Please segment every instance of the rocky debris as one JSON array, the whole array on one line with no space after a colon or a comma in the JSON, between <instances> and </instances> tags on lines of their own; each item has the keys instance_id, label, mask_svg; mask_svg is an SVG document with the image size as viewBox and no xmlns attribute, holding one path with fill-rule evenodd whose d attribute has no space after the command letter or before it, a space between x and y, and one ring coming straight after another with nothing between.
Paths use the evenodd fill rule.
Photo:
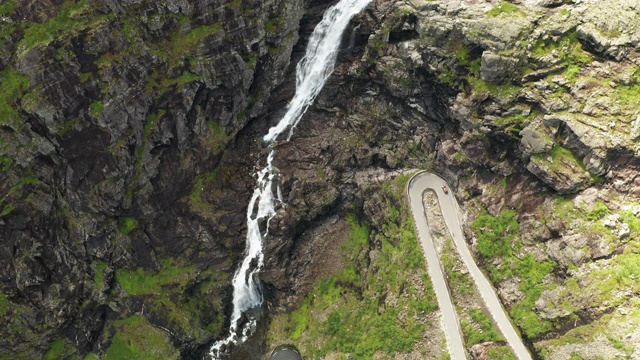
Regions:
<instances>
[{"instance_id":1,"label":"rocky debris","mask_svg":"<svg viewBox=\"0 0 640 360\"><path fill-rule=\"evenodd\" d=\"M575 234L547 242L547 253L560 265L565 268L569 267L570 265L577 265L581 264L591 257L588 249L588 239L581 234Z\"/></svg>"},{"instance_id":2,"label":"rocky debris","mask_svg":"<svg viewBox=\"0 0 640 360\"><path fill-rule=\"evenodd\" d=\"M470 349L470 354L472 359L475 360L482 360L489 359L489 352L490 348L496 344L492 342L482 342L484 343L480 343L473 345Z\"/></svg>"},{"instance_id":3,"label":"rocky debris","mask_svg":"<svg viewBox=\"0 0 640 360\"><path fill-rule=\"evenodd\" d=\"M609 257L615 251L615 247L611 240L606 237L600 234L590 233L583 235L587 238L589 247L591 253L590 258L594 259L599 259Z\"/></svg>"},{"instance_id":4,"label":"rocky debris","mask_svg":"<svg viewBox=\"0 0 640 360\"><path fill-rule=\"evenodd\" d=\"M602 222L605 227L607 227L615 229L618 225L620 218L619 214L612 214L605 217Z\"/></svg>"},{"instance_id":5,"label":"rocky debris","mask_svg":"<svg viewBox=\"0 0 640 360\"><path fill-rule=\"evenodd\" d=\"M512 304L523 298L524 294L520 289L520 282L516 277L512 277L500 283L498 287L498 294L500 298L504 304Z\"/></svg>"},{"instance_id":6,"label":"rocky debris","mask_svg":"<svg viewBox=\"0 0 640 360\"><path fill-rule=\"evenodd\" d=\"M565 317L571 314L568 310L563 307L559 306L555 306L555 304L561 304L563 301L564 293L564 289L560 287L550 290L546 290L542 293L540 297L535 303L535 307L540 317L544 319L555 319Z\"/></svg>"},{"instance_id":7,"label":"rocky debris","mask_svg":"<svg viewBox=\"0 0 640 360\"><path fill-rule=\"evenodd\" d=\"M554 235L548 226L532 216L522 217L519 223L523 244L527 245L531 245L538 242L543 242L548 240L554 237Z\"/></svg>"}]
</instances>

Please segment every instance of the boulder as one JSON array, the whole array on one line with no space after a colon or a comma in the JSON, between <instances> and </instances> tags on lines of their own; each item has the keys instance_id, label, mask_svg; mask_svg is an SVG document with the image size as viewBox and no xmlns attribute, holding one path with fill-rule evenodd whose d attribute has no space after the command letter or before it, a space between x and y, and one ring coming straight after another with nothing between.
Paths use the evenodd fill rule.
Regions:
<instances>
[{"instance_id":1,"label":"boulder","mask_svg":"<svg viewBox=\"0 0 640 360\"><path fill-rule=\"evenodd\" d=\"M516 71L518 64L518 59L495 54L486 50L482 55L480 72L482 80L497 84L503 83L510 79Z\"/></svg>"},{"instance_id":2,"label":"boulder","mask_svg":"<svg viewBox=\"0 0 640 360\"><path fill-rule=\"evenodd\" d=\"M524 153L530 156L530 155L548 152L552 150L554 142L552 135L553 135L548 127L538 123L539 124L532 124L524 128L520 133L521 138L520 141L521 147Z\"/></svg>"},{"instance_id":3,"label":"boulder","mask_svg":"<svg viewBox=\"0 0 640 360\"><path fill-rule=\"evenodd\" d=\"M574 157L564 154L541 153L533 155L527 165L527 170L558 192L564 194L577 192L583 189L592 182L590 175Z\"/></svg>"}]
</instances>

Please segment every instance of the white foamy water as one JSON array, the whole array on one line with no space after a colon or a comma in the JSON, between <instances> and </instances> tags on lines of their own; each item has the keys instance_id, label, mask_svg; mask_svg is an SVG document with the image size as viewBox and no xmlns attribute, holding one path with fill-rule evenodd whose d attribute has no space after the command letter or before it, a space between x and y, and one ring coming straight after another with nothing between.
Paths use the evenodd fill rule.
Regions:
<instances>
[{"instance_id":1,"label":"white foamy water","mask_svg":"<svg viewBox=\"0 0 640 360\"><path fill-rule=\"evenodd\" d=\"M327 79L332 73L343 33L353 16L363 10L373 0L342 0L327 10L311 36L304 57L296 68L296 92L287 109L286 113L276 126L272 127L263 139L269 146L270 150L265 167L257 173L257 185L248 206L247 215L247 232L245 256L241 265L237 270L232 281L233 289L233 308L228 336L216 343L211 347L210 355L219 359L227 345L245 341L254 327L256 319L248 319L239 330L241 316L248 310L260 307L263 301L261 289L256 276L262 267L264 258L263 249L263 241L268 231L268 222L275 214L276 200L282 202L280 189L276 184L277 173L272 164L276 152L272 146L279 136L288 129L287 141L289 140L297 123L323 87ZM259 228L263 222L264 234ZM276 193L274 197L274 186Z\"/></svg>"}]
</instances>

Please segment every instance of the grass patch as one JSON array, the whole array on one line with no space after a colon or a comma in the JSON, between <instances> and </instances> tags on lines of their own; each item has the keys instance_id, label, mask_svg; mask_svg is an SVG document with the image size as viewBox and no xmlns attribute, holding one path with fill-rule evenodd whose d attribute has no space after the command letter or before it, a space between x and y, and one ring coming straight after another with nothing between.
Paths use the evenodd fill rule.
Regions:
<instances>
[{"instance_id":1,"label":"grass patch","mask_svg":"<svg viewBox=\"0 0 640 360\"><path fill-rule=\"evenodd\" d=\"M212 121L208 121L208 132L204 135L205 139L204 144L210 149L215 152L220 152L225 148L231 137L227 134L225 128L221 126L215 121L211 120Z\"/></svg>"},{"instance_id":2,"label":"grass patch","mask_svg":"<svg viewBox=\"0 0 640 360\"><path fill-rule=\"evenodd\" d=\"M524 294L524 298L512 305L510 313L515 323L519 325L523 332L530 338L535 338L546 333L554 328L554 323L550 321L540 318L534 311L536 302L546 287L542 282L542 279L549 274L558 265L550 260L539 262L535 260L531 254L526 254L523 258L515 261L513 273L520 278L520 289Z\"/></svg>"},{"instance_id":3,"label":"grass patch","mask_svg":"<svg viewBox=\"0 0 640 360\"><path fill-rule=\"evenodd\" d=\"M568 165L575 169L582 169L583 171L587 171L586 167L583 162L576 158L570 150L559 145L555 144L550 152L547 153L535 154L531 157L536 160L544 163L548 166L551 171L556 171L560 170Z\"/></svg>"},{"instance_id":4,"label":"grass patch","mask_svg":"<svg viewBox=\"0 0 640 360\"><path fill-rule=\"evenodd\" d=\"M149 139L153 132L157 127L159 121L166 113L164 109L160 109L155 112L148 115L143 130L141 142L137 150L137 154L136 161L134 165L133 174L127 190L127 198L132 200L136 189L138 187L142 169L141 168L142 161L144 156L147 151L147 146Z\"/></svg>"},{"instance_id":5,"label":"grass patch","mask_svg":"<svg viewBox=\"0 0 640 360\"><path fill-rule=\"evenodd\" d=\"M140 297L154 321L158 321L175 333L182 337L187 337L197 342L220 335L224 324L223 309L223 287L228 284L229 277L225 274L210 269L201 271L194 266L183 266L177 265L170 259L160 261L161 269L155 273L147 272L142 267L135 270L123 269L117 269L115 274L116 280L127 294Z\"/></svg>"},{"instance_id":6,"label":"grass patch","mask_svg":"<svg viewBox=\"0 0 640 360\"><path fill-rule=\"evenodd\" d=\"M95 269L94 282L96 286L97 289L103 289L104 287L104 271L105 271L107 267L107 263L103 261L98 261L94 263L95 265Z\"/></svg>"},{"instance_id":7,"label":"grass patch","mask_svg":"<svg viewBox=\"0 0 640 360\"><path fill-rule=\"evenodd\" d=\"M64 338L59 338L50 344L49 350L45 354L43 358L45 360L70 359L79 359L74 353L75 352L72 346Z\"/></svg>"},{"instance_id":8,"label":"grass patch","mask_svg":"<svg viewBox=\"0 0 640 360\"><path fill-rule=\"evenodd\" d=\"M479 215L471 226L477 237L477 249L484 258L489 260L495 257L503 258L512 255L512 245L516 246L516 251L518 251L521 245L515 240L519 234L516 211L511 210L504 210L497 218L485 212ZM493 273L497 276L496 271L499 269L494 269Z\"/></svg>"},{"instance_id":9,"label":"grass patch","mask_svg":"<svg viewBox=\"0 0 640 360\"><path fill-rule=\"evenodd\" d=\"M205 39L209 36L214 35L218 33L223 31L223 27L221 22L210 25L197 27L180 37L175 39L179 43L178 47L187 47L191 48L201 43Z\"/></svg>"},{"instance_id":10,"label":"grass patch","mask_svg":"<svg viewBox=\"0 0 640 360\"><path fill-rule=\"evenodd\" d=\"M514 275L520 279L520 289L524 294L524 298L512 305L510 313L515 322L529 338L535 338L553 329L555 324L547 320L541 319L534 311L535 302L540 296L545 287L542 283L542 279L546 276L558 265L550 260L540 262L536 261L531 254L527 254L520 258L516 257L521 247L518 222L515 211L505 210L497 218L487 213L481 213L472 224L472 229L477 237L477 249L485 259L485 266L489 272L493 283L496 284ZM492 261L497 258L502 263L497 266Z\"/></svg>"},{"instance_id":11,"label":"grass patch","mask_svg":"<svg viewBox=\"0 0 640 360\"><path fill-rule=\"evenodd\" d=\"M610 213L610 211L608 207L601 201L597 201L594 205L591 211L588 213L587 218L588 219L592 221L596 221L601 219L605 217L606 215Z\"/></svg>"},{"instance_id":12,"label":"grass patch","mask_svg":"<svg viewBox=\"0 0 640 360\"><path fill-rule=\"evenodd\" d=\"M513 354L508 346L494 346L489 350L488 355L488 359L493 360L517 360L517 359Z\"/></svg>"},{"instance_id":13,"label":"grass patch","mask_svg":"<svg viewBox=\"0 0 640 360\"><path fill-rule=\"evenodd\" d=\"M19 43L17 47L20 51L20 56L38 45L46 45L63 34L76 33L85 27L87 23L85 12L88 8L87 0L74 1L68 0L61 4L58 13L42 23L29 23L24 30L24 37Z\"/></svg>"},{"instance_id":14,"label":"grass patch","mask_svg":"<svg viewBox=\"0 0 640 360\"><path fill-rule=\"evenodd\" d=\"M612 97L621 105L628 107L637 107L640 103L640 83L636 83L631 85L620 85L615 88L612 93Z\"/></svg>"},{"instance_id":15,"label":"grass patch","mask_svg":"<svg viewBox=\"0 0 640 360\"><path fill-rule=\"evenodd\" d=\"M2 81L0 84L0 124L9 125L14 125L19 118L18 114L15 107L15 103L16 99L23 95L29 88L30 84L29 78L14 70L9 67L0 72L0 78Z\"/></svg>"},{"instance_id":16,"label":"grass patch","mask_svg":"<svg viewBox=\"0 0 640 360\"><path fill-rule=\"evenodd\" d=\"M173 85L178 86L176 87L181 88L185 85L195 81L200 80L204 78L201 74L195 74L188 71L184 71L180 76L174 79L166 79L162 81L162 87L169 87Z\"/></svg>"},{"instance_id":17,"label":"grass patch","mask_svg":"<svg viewBox=\"0 0 640 360\"><path fill-rule=\"evenodd\" d=\"M570 82L570 83L575 84L580 73L580 66L573 64L569 64L571 65L568 65L564 73L564 74Z\"/></svg>"},{"instance_id":18,"label":"grass patch","mask_svg":"<svg viewBox=\"0 0 640 360\"><path fill-rule=\"evenodd\" d=\"M6 205L5 205L0 213L0 218L4 217L10 214L15 210L15 206L12 204L8 204Z\"/></svg>"},{"instance_id":19,"label":"grass patch","mask_svg":"<svg viewBox=\"0 0 640 360\"><path fill-rule=\"evenodd\" d=\"M571 68L573 65L573 69L569 72L576 72L575 67L581 64L590 64L593 60L592 55L584 50L580 42L579 43L577 32L573 31L557 40L546 39L542 39L537 40L531 52L531 56L535 58L541 58L551 53L552 51L557 50L564 64ZM565 75L571 75L569 74L565 73Z\"/></svg>"},{"instance_id":20,"label":"grass patch","mask_svg":"<svg viewBox=\"0 0 640 360\"><path fill-rule=\"evenodd\" d=\"M158 294L162 293L162 287L170 285L184 287L189 280L193 278L197 270L195 266L189 266L183 267L175 265L171 259L161 261L161 268L157 273L152 274L140 267L135 270L131 270L124 268L117 269L115 273L116 280L129 295Z\"/></svg>"},{"instance_id":21,"label":"grass patch","mask_svg":"<svg viewBox=\"0 0 640 360\"><path fill-rule=\"evenodd\" d=\"M0 14L7 16L8 16L12 15L19 5L17 4L15 0L7 0L0 4Z\"/></svg>"},{"instance_id":22,"label":"grass patch","mask_svg":"<svg viewBox=\"0 0 640 360\"><path fill-rule=\"evenodd\" d=\"M488 341L501 341L502 339L501 335L496 331L490 319L482 310L475 308L469 308L469 314L475 326L466 321L462 321L461 324L462 329L465 339L465 345L469 347L476 344Z\"/></svg>"},{"instance_id":23,"label":"grass patch","mask_svg":"<svg viewBox=\"0 0 640 360\"><path fill-rule=\"evenodd\" d=\"M164 331L154 327L144 318L135 314L134 316L121 320L113 321L108 327L116 331L114 335L111 339L111 344L102 360L140 359L141 360L152 360L179 359L179 351L170 345L171 340Z\"/></svg>"},{"instance_id":24,"label":"grass patch","mask_svg":"<svg viewBox=\"0 0 640 360\"><path fill-rule=\"evenodd\" d=\"M194 183L191 194L189 196L189 203L191 210L200 215L206 218L210 214L215 211L215 207L206 200L202 196L204 189L214 182L217 177L219 173L219 169L217 168L212 171L208 172L203 175L197 176Z\"/></svg>"},{"instance_id":25,"label":"grass patch","mask_svg":"<svg viewBox=\"0 0 640 360\"><path fill-rule=\"evenodd\" d=\"M137 228L138 224L137 220L133 218L129 217L125 217L120 220L120 223L119 228L120 232L126 235L127 235Z\"/></svg>"},{"instance_id":26,"label":"grass patch","mask_svg":"<svg viewBox=\"0 0 640 360\"><path fill-rule=\"evenodd\" d=\"M9 301L5 294L1 292L0 293L0 317L4 316L7 312L8 311Z\"/></svg>"},{"instance_id":27,"label":"grass patch","mask_svg":"<svg viewBox=\"0 0 640 360\"><path fill-rule=\"evenodd\" d=\"M101 101L98 101L91 103L89 107L89 114L94 117L98 117L102 115L104 112L104 105Z\"/></svg>"},{"instance_id":28,"label":"grass patch","mask_svg":"<svg viewBox=\"0 0 640 360\"><path fill-rule=\"evenodd\" d=\"M489 93L493 96L502 97L513 97L519 92L521 88L517 86L513 85L509 83L501 84L495 84L485 81L481 79L478 71L477 75L475 74L469 75L466 80L473 89L473 92L477 94L484 93Z\"/></svg>"},{"instance_id":29,"label":"grass patch","mask_svg":"<svg viewBox=\"0 0 640 360\"><path fill-rule=\"evenodd\" d=\"M490 10L486 12L487 15L491 17L496 17L502 14L511 14L519 12L519 10L518 6L509 2L503 1L501 1L501 2Z\"/></svg>"}]
</instances>

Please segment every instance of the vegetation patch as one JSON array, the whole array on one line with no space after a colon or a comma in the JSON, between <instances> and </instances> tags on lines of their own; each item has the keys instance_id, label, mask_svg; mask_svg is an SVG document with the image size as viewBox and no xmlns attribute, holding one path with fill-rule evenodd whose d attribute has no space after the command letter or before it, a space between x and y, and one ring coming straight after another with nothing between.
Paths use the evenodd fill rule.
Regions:
<instances>
[{"instance_id":1,"label":"vegetation patch","mask_svg":"<svg viewBox=\"0 0 640 360\"><path fill-rule=\"evenodd\" d=\"M0 317L4 316L7 312L8 310L9 301L8 299L4 293L0 292Z\"/></svg>"},{"instance_id":2,"label":"vegetation patch","mask_svg":"<svg viewBox=\"0 0 640 360\"><path fill-rule=\"evenodd\" d=\"M502 14L511 14L516 13L520 11L517 5L511 3L506 1L502 1L493 8L486 13L489 17L494 17L498 16Z\"/></svg>"},{"instance_id":3,"label":"vegetation patch","mask_svg":"<svg viewBox=\"0 0 640 360\"><path fill-rule=\"evenodd\" d=\"M102 102L101 101L97 101L92 103L91 103L89 107L89 112L93 117L97 117L101 116L104 112L104 106Z\"/></svg>"},{"instance_id":4,"label":"vegetation patch","mask_svg":"<svg viewBox=\"0 0 640 360\"><path fill-rule=\"evenodd\" d=\"M615 87L611 95L620 105L627 107L636 108L640 105L640 83L636 82L636 83L629 85L619 85Z\"/></svg>"},{"instance_id":5,"label":"vegetation patch","mask_svg":"<svg viewBox=\"0 0 640 360\"><path fill-rule=\"evenodd\" d=\"M597 201L594 205L591 211L590 210L587 216L587 219L594 221L600 220L610 213L610 211L608 207L601 201Z\"/></svg>"},{"instance_id":6,"label":"vegetation patch","mask_svg":"<svg viewBox=\"0 0 640 360\"><path fill-rule=\"evenodd\" d=\"M491 96L503 98L511 98L518 94L521 89L520 87L509 83L501 84L495 84L482 80L480 76L479 69L478 72L470 75L466 79L468 84L472 87L475 94L490 93Z\"/></svg>"},{"instance_id":7,"label":"vegetation patch","mask_svg":"<svg viewBox=\"0 0 640 360\"><path fill-rule=\"evenodd\" d=\"M204 134L205 140L204 142L209 149L216 153L222 151L226 146L230 139L230 136L226 132L225 128L221 126L215 121L211 120L212 121L208 121L208 132Z\"/></svg>"},{"instance_id":8,"label":"vegetation patch","mask_svg":"<svg viewBox=\"0 0 640 360\"><path fill-rule=\"evenodd\" d=\"M566 35L556 40L552 39L546 39L540 38L534 45L531 51L531 56L534 58L540 58L549 54L555 50L558 54L564 64L568 66L569 76L572 71L577 75L575 67L579 65L590 64L593 60L593 56L588 52L584 50L578 39L578 35L574 30Z\"/></svg>"},{"instance_id":9,"label":"vegetation patch","mask_svg":"<svg viewBox=\"0 0 640 360\"><path fill-rule=\"evenodd\" d=\"M75 355L75 351L72 345L65 339L59 338L50 344L50 348L45 354L43 358L45 360L70 359L80 359Z\"/></svg>"},{"instance_id":10,"label":"vegetation patch","mask_svg":"<svg viewBox=\"0 0 640 360\"><path fill-rule=\"evenodd\" d=\"M161 294L163 286L178 286L182 288L192 279L197 271L196 266L187 266L185 267L177 266L172 259L161 260L161 268L157 273L153 274L140 267L135 270L131 270L124 268L117 269L115 273L116 280L128 295Z\"/></svg>"},{"instance_id":11,"label":"vegetation patch","mask_svg":"<svg viewBox=\"0 0 640 360\"><path fill-rule=\"evenodd\" d=\"M104 271L105 271L107 267L107 263L103 261L98 261L94 263L95 270L94 281L96 288L102 290L104 287Z\"/></svg>"},{"instance_id":12,"label":"vegetation patch","mask_svg":"<svg viewBox=\"0 0 640 360\"><path fill-rule=\"evenodd\" d=\"M520 278L520 289L524 294L524 298L511 305L510 314L515 322L529 338L535 338L553 329L554 323L539 317L534 310L535 303L545 288L542 279L549 274L557 265L554 261L548 260L538 262L530 253L518 258L521 245L516 212L512 210L505 210L499 216L495 217L485 212L480 214L472 224L472 228L477 238L477 250L485 260L485 265L495 285L513 276Z\"/></svg>"},{"instance_id":13,"label":"vegetation patch","mask_svg":"<svg viewBox=\"0 0 640 360\"><path fill-rule=\"evenodd\" d=\"M219 171L217 168L211 171L196 177L191 194L189 196L189 203L191 210L203 217L208 217L215 211L215 207L203 198L204 189L214 182L218 175Z\"/></svg>"},{"instance_id":14,"label":"vegetation patch","mask_svg":"<svg viewBox=\"0 0 640 360\"><path fill-rule=\"evenodd\" d=\"M481 310L477 308L469 308L469 314L473 322L473 324L465 320L461 321L461 325L465 339L465 345L469 347L479 343L490 341L501 341L502 337L495 328L488 316Z\"/></svg>"},{"instance_id":15,"label":"vegetation patch","mask_svg":"<svg viewBox=\"0 0 640 360\"><path fill-rule=\"evenodd\" d=\"M123 269L117 269L115 273L116 280L127 294L133 296L142 296L144 305L149 311L154 319L173 332L190 338L199 341L219 335L224 324L223 318L222 287L228 279L226 274L208 270L200 271L194 266L180 266L171 259L160 260L161 269L154 274L140 268L135 270Z\"/></svg>"},{"instance_id":16,"label":"vegetation patch","mask_svg":"<svg viewBox=\"0 0 640 360\"><path fill-rule=\"evenodd\" d=\"M584 172L587 171L586 167L582 161L575 157L570 150L559 145L555 144L549 153L534 154L532 158L539 162L546 164L551 171L562 171L566 173L570 168L574 171L580 169Z\"/></svg>"},{"instance_id":17,"label":"vegetation patch","mask_svg":"<svg viewBox=\"0 0 640 360\"><path fill-rule=\"evenodd\" d=\"M591 343L597 338L605 337L611 347L623 352L625 357L632 356L635 347L634 338L631 333L640 325L640 310L637 309L639 300L635 300L624 306L623 313L617 312L606 314L589 324L572 329L558 338L542 341L536 344L536 348L542 353L543 357L547 358L555 351L561 349L568 344L574 348L580 348L584 349L591 347ZM576 351L572 357L583 359L580 355L581 351ZM588 353L593 354L593 350L589 349Z\"/></svg>"},{"instance_id":18,"label":"vegetation patch","mask_svg":"<svg viewBox=\"0 0 640 360\"><path fill-rule=\"evenodd\" d=\"M183 87L186 84L188 84L197 80L200 80L204 78L201 74L195 74L188 71L185 71L178 77L174 79L165 79L162 83L162 87L169 87L175 84L179 88Z\"/></svg>"},{"instance_id":19,"label":"vegetation patch","mask_svg":"<svg viewBox=\"0 0 640 360\"><path fill-rule=\"evenodd\" d=\"M137 220L133 218L129 217L125 217L120 220L120 222L119 229L121 233L127 235L135 229L137 228L138 224Z\"/></svg>"},{"instance_id":20,"label":"vegetation patch","mask_svg":"<svg viewBox=\"0 0 640 360\"><path fill-rule=\"evenodd\" d=\"M504 345L502 346L495 346L490 349L489 348L488 357L489 359L504 360L517 360L517 358L513 354L508 346Z\"/></svg>"},{"instance_id":21,"label":"vegetation patch","mask_svg":"<svg viewBox=\"0 0 640 360\"><path fill-rule=\"evenodd\" d=\"M83 14L88 8L87 0L74 1L68 0L61 5L57 14L46 21L42 23L30 23L24 30L24 36L18 45L18 50L19 48L22 55L37 45L46 45L63 34L76 33L83 29L87 24L87 20Z\"/></svg>"},{"instance_id":22,"label":"vegetation patch","mask_svg":"<svg viewBox=\"0 0 640 360\"><path fill-rule=\"evenodd\" d=\"M111 329L115 330L115 333L111 339L111 343L105 355L102 359L107 360L133 359L150 360L179 359L179 351L171 345L171 340L166 332L153 326L143 317L138 315L135 315L125 319L113 321L109 325L105 327L105 333Z\"/></svg>"},{"instance_id":23,"label":"vegetation patch","mask_svg":"<svg viewBox=\"0 0 640 360\"><path fill-rule=\"evenodd\" d=\"M0 88L0 124L14 126L17 121L19 116L14 106L16 99L23 95L29 88L30 84L29 78L13 70L10 66L0 72L0 77L1 81Z\"/></svg>"}]
</instances>

